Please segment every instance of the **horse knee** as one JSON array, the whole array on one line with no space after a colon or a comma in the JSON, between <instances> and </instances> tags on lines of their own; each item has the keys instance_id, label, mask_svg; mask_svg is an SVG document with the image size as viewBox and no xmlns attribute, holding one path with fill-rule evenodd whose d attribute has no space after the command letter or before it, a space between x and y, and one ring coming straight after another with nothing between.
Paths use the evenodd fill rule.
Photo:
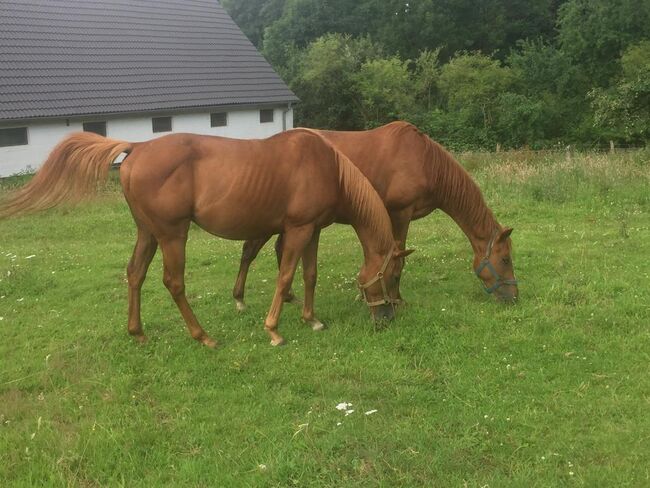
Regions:
<instances>
[{"instance_id":1,"label":"horse knee","mask_svg":"<svg viewBox=\"0 0 650 488\"><path fill-rule=\"evenodd\" d=\"M303 278L304 282L309 284L314 283L316 282L317 278L317 274L316 270L310 270L308 271L304 271L303 274Z\"/></svg>"},{"instance_id":2,"label":"horse knee","mask_svg":"<svg viewBox=\"0 0 650 488\"><path fill-rule=\"evenodd\" d=\"M184 294L185 288L183 280L178 279L164 274L163 281L165 286L171 294L174 299Z\"/></svg>"},{"instance_id":3,"label":"horse knee","mask_svg":"<svg viewBox=\"0 0 650 488\"><path fill-rule=\"evenodd\" d=\"M144 281L144 273L139 273L135 265L130 262L126 269L127 275L127 281L130 287L138 288L141 287Z\"/></svg>"}]
</instances>

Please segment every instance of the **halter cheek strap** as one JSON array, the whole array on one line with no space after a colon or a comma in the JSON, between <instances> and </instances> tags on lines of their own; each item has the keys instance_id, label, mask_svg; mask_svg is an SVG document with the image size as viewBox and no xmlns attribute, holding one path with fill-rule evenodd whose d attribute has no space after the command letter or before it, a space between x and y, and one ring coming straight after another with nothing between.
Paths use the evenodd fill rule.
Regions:
<instances>
[{"instance_id":1,"label":"halter cheek strap","mask_svg":"<svg viewBox=\"0 0 650 488\"><path fill-rule=\"evenodd\" d=\"M389 295L383 276L393 254L392 249L387 255L378 273L371 280L364 284L358 284L363 298L366 303L369 307L387 304L396 304L400 302L400 300L392 299ZM379 281L382 287L383 299L370 302L365 291L378 281Z\"/></svg>"},{"instance_id":2,"label":"halter cheek strap","mask_svg":"<svg viewBox=\"0 0 650 488\"><path fill-rule=\"evenodd\" d=\"M492 286L488 287L481 280L485 293L491 294L503 285L517 285L518 281L516 279L508 280L504 280L497 272L492 264L489 260L498 232L497 230L489 242L485 257L483 259L475 271L476 276L480 278L480 274L486 267L496 281Z\"/></svg>"}]
</instances>

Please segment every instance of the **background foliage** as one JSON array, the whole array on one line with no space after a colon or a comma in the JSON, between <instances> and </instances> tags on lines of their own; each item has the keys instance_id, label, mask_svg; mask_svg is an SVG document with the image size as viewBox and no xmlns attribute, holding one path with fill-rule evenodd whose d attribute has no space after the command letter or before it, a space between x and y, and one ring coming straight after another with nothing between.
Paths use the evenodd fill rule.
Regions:
<instances>
[{"instance_id":1,"label":"background foliage","mask_svg":"<svg viewBox=\"0 0 650 488\"><path fill-rule=\"evenodd\" d=\"M222 4L302 100L296 111L297 125L346 130L370 128L395 119L406 119L420 126L438 141L454 149L508 147L602 146L613 140L620 145L644 146L650 134L650 95L648 70L650 61L650 2L628 0L386 0L222 0Z\"/></svg>"}]
</instances>

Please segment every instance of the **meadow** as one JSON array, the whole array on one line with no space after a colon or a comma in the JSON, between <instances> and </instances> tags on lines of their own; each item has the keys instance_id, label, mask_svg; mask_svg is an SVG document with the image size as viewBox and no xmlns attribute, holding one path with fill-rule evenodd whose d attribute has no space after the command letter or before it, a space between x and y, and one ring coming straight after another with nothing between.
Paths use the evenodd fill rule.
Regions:
<instances>
[{"instance_id":1,"label":"meadow","mask_svg":"<svg viewBox=\"0 0 650 488\"><path fill-rule=\"evenodd\" d=\"M280 329L289 344L273 349L262 327L277 277L275 258L268 244L250 270L246 312L237 313L231 295L242 243L219 240L194 227L188 244L186 280L189 299L201 323L221 345L213 351L191 340L162 281L160 253L156 256L143 289L143 323L149 342L139 345L126 334L126 265L135 240L135 228L115 181L93 202L0 222L0 479L3 486L389 487L650 486L650 151L609 154L527 153L465 154L458 157L476 179L500 223L513 226L514 260L521 298L514 306L500 305L484 294L471 269L471 247L458 227L440 212L412 224L408 245L417 251L407 259L401 291L408 303L388 327L375 328L363 303L354 300L362 251L351 228L337 225L322 231L315 312L330 327L318 334L302 323L298 306L284 307ZM0 193L25 180L0 179ZM293 288L302 295L299 273Z\"/></svg>"}]
</instances>

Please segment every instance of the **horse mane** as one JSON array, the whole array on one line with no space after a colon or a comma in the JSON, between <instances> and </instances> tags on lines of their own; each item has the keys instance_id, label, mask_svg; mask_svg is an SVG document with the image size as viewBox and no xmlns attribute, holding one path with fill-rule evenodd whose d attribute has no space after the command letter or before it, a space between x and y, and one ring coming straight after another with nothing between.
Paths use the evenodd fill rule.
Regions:
<instances>
[{"instance_id":1,"label":"horse mane","mask_svg":"<svg viewBox=\"0 0 650 488\"><path fill-rule=\"evenodd\" d=\"M426 165L425 170L431 190L435 196L437 207L456 218L475 228L483 227L489 230L499 226L491 210L487 205L480 189L466 169L444 148L425 134L419 133L424 142L425 157L421 159Z\"/></svg>"},{"instance_id":2,"label":"horse mane","mask_svg":"<svg viewBox=\"0 0 650 488\"><path fill-rule=\"evenodd\" d=\"M301 127L293 129L294 132L305 132L315 135L328 147L332 150L335 156L339 174L339 184L344 193L349 204L357 219L357 223L371 229L378 238L380 247L391 249L395 246L392 231L392 225L383 202L372 185L353 162L315 129Z\"/></svg>"},{"instance_id":3,"label":"horse mane","mask_svg":"<svg viewBox=\"0 0 650 488\"><path fill-rule=\"evenodd\" d=\"M343 153L332 147L335 152L339 174L339 182L353 210L359 219L358 223L368 227L376 234L382 247L391 249L394 245L392 226L383 202L371 184L361 172Z\"/></svg>"}]
</instances>

